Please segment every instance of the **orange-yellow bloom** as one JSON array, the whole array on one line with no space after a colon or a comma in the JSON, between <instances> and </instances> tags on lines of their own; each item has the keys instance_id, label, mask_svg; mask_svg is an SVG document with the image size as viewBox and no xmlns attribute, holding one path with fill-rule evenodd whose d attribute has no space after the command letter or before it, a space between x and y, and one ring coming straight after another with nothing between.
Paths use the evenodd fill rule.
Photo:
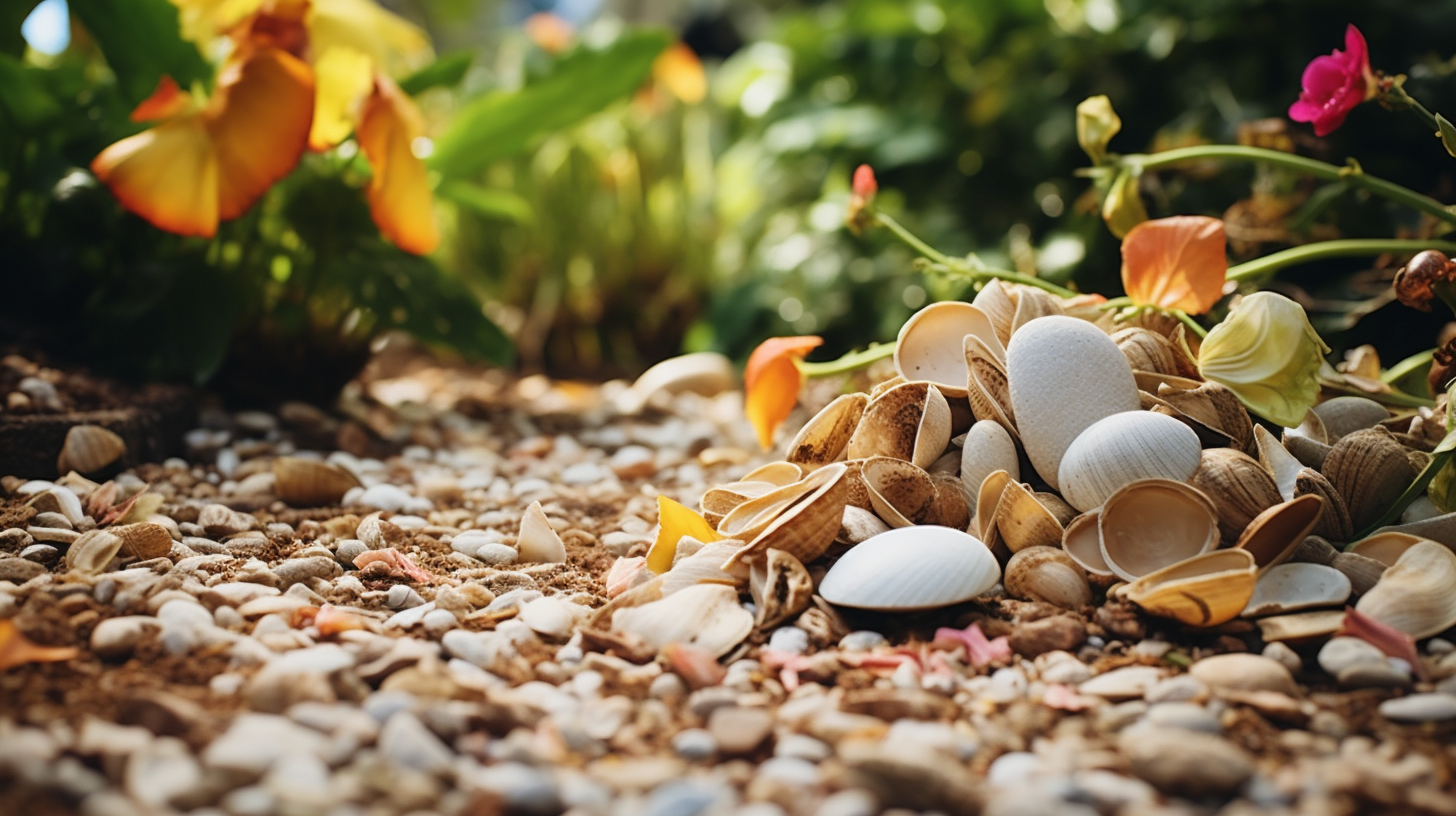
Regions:
<instances>
[{"instance_id":1,"label":"orange-yellow bloom","mask_svg":"<svg viewBox=\"0 0 1456 816\"><path fill-rule=\"evenodd\" d=\"M1130 230L1122 244L1122 281L1128 297L1136 304L1200 314L1208 311L1221 298L1227 269L1224 226L1222 220L1201 216L1177 216L1143 222Z\"/></svg>"},{"instance_id":2,"label":"orange-yellow bloom","mask_svg":"<svg viewBox=\"0 0 1456 816\"><path fill-rule=\"evenodd\" d=\"M413 141L423 133L423 124L414 103L391 81L382 75L376 77L373 92L365 103L356 132L358 142L369 161L373 173L366 193L373 218L387 238L406 251L426 255L438 245L439 235L432 208L432 197L424 165L412 150Z\"/></svg>"},{"instance_id":3,"label":"orange-yellow bloom","mask_svg":"<svg viewBox=\"0 0 1456 816\"><path fill-rule=\"evenodd\" d=\"M667 47L654 61L652 71L654 80L666 88L681 102L691 105L698 104L707 96L707 81L702 64L696 53L688 46L680 41Z\"/></svg>"},{"instance_id":4,"label":"orange-yellow bloom","mask_svg":"<svg viewBox=\"0 0 1456 816\"><path fill-rule=\"evenodd\" d=\"M745 415L755 429L762 447L766 450L771 446L774 434L780 424L785 420L796 404L803 377L796 362L824 342L819 336L771 337L759 345L750 356L745 369Z\"/></svg>"},{"instance_id":5,"label":"orange-yellow bloom","mask_svg":"<svg viewBox=\"0 0 1456 816\"><path fill-rule=\"evenodd\" d=\"M12 620L0 620L0 672L17 666L37 662L53 662L69 660L78 656L79 650L73 647L49 647L39 645L31 641L22 634Z\"/></svg>"},{"instance_id":6,"label":"orange-yellow bloom","mask_svg":"<svg viewBox=\"0 0 1456 816\"><path fill-rule=\"evenodd\" d=\"M646 557L646 565L652 573L660 574L669 570L673 563L678 545L683 537L687 536L704 543L723 540L724 536L716 532L702 516L689 508L665 496L658 495L659 525L657 536Z\"/></svg>"},{"instance_id":7,"label":"orange-yellow bloom","mask_svg":"<svg viewBox=\"0 0 1456 816\"><path fill-rule=\"evenodd\" d=\"M269 187L293 169L306 147L314 102L314 80L306 64L281 50L266 47L228 65L219 77L215 92L204 106L166 77L152 96L140 104L132 115L135 120L161 120L158 125L107 147L92 162L93 173L110 188L123 205L162 229L185 235L213 237L219 220L233 218L247 210Z\"/></svg>"}]
</instances>

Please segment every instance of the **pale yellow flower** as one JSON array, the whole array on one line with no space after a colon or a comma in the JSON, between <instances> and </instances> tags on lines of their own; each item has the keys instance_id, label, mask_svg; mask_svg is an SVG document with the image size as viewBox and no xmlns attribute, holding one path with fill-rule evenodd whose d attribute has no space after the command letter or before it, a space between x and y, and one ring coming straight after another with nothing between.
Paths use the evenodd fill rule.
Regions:
<instances>
[{"instance_id":1,"label":"pale yellow flower","mask_svg":"<svg viewBox=\"0 0 1456 816\"><path fill-rule=\"evenodd\" d=\"M1103 94L1084 99L1076 108L1076 129L1078 142L1094 163L1100 165L1106 157L1107 147L1112 137L1120 131L1122 123L1112 107L1109 98Z\"/></svg>"},{"instance_id":2,"label":"pale yellow flower","mask_svg":"<svg viewBox=\"0 0 1456 816\"><path fill-rule=\"evenodd\" d=\"M1232 390L1251 412L1284 426L1297 426L1318 397L1320 387L1317 377L1325 354L1330 351L1311 325L1303 308L1288 298L1272 292L1260 292L1244 297L1203 341L1198 357L1199 371L1205 379L1219 383Z\"/></svg>"}]
</instances>

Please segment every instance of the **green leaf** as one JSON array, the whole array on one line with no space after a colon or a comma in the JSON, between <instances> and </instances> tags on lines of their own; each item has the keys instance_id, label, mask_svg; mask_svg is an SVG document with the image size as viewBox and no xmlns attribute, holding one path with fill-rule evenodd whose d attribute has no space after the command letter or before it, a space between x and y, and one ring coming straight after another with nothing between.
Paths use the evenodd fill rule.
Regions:
<instances>
[{"instance_id":1,"label":"green leaf","mask_svg":"<svg viewBox=\"0 0 1456 816\"><path fill-rule=\"evenodd\" d=\"M511 191L492 189L470 182L456 179L444 182L435 192L437 197L455 204L485 218L523 225L533 223L536 218L532 206L525 198Z\"/></svg>"},{"instance_id":2,"label":"green leaf","mask_svg":"<svg viewBox=\"0 0 1456 816\"><path fill-rule=\"evenodd\" d=\"M1437 135L1445 148L1451 156L1456 157L1456 126L1441 114L1436 114L1435 117L1438 127Z\"/></svg>"},{"instance_id":3,"label":"green leaf","mask_svg":"<svg viewBox=\"0 0 1456 816\"><path fill-rule=\"evenodd\" d=\"M171 76L184 90L196 81L210 77L212 70L195 46L181 37L177 8L166 0L70 0L69 7L97 43L116 76L123 95L133 105L142 101L152 93L163 75Z\"/></svg>"},{"instance_id":4,"label":"green leaf","mask_svg":"<svg viewBox=\"0 0 1456 816\"><path fill-rule=\"evenodd\" d=\"M0 54L0 110L21 129L29 130L37 127L60 113L60 106L42 86L28 68L19 60L5 54Z\"/></svg>"},{"instance_id":5,"label":"green leaf","mask_svg":"<svg viewBox=\"0 0 1456 816\"><path fill-rule=\"evenodd\" d=\"M507 365L515 358L512 341L483 313L479 298L460 281L427 259L391 249L364 253L345 261L346 273L351 279L349 290L359 304L373 313L381 326L403 330L427 344L449 348L469 358Z\"/></svg>"},{"instance_id":6,"label":"green leaf","mask_svg":"<svg viewBox=\"0 0 1456 816\"><path fill-rule=\"evenodd\" d=\"M654 29L629 32L604 50L575 55L552 75L517 92L491 94L470 102L457 116L450 129L436 141L430 161L432 168L446 176L465 176L495 161L522 153L538 139L575 124L633 92L647 76L655 59L671 40L666 32Z\"/></svg>"},{"instance_id":7,"label":"green leaf","mask_svg":"<svg viewBox=\"0 0 1456 816\"><path fill-rule=\"evenodd\" d=\"M453 87L461 81L469 69L474 59L473 51L456 51L442 56L399 82L399 87L405 92L413 96L434 87Z\"/></svg>"}]
</instances>

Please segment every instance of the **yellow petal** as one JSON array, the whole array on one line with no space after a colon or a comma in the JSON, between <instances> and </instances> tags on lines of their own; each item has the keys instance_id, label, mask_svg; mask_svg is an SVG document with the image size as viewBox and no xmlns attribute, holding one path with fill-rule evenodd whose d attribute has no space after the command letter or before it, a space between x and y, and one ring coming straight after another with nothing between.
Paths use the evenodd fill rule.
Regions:
<instances>
[{"instance_id":1,"label":"yellow petal","mask_svg":"<svg viewBox=\"0 0 1456 816\"><path fill-rule=\"evenodd\" d=\"M218 221L218 174L216 154L201 113L194 112L171 120L110 145L93 160L91 168L96 177L108 186L124 207L160 228L177 234L210 237L215 234Z\"/></svg>"},{"instance_id":2,"label":"yellow petal","mask_svg":"<svg viewBox=\"0 0 1456 816\"><path fill-rule=\"evenodd\" d=\"M1095 164L1101 164L1105 158L1110 139L1121 130L1121 121L1113 109L1107 96L1099 95L1084 100L1076 107L1076 129L1078 142Z\"/></svg>"},{"instance_id":3,"label":"yellow petal","mask_svg":"<svg viewBox=\"0 0 1456 816\"><path fill-rule=\"evenodd\" d=\"M1128 170L1123 170L1117 174L1103 201L1102 216L1110 232L1119 238L1125 238L1132 229L1148 220L1148 214L1141 200L1138 188L1138 177Z\"/></svg>"},{"instance_id":4,"label":"yellow petal","mask_svg":"<svg viewBox=\"0 0 1456 816\"><path fill-rule=\"evenodd\" d=\"M183 37L199 45L206 54L213 47L215 38L258 10L265 0L171 0L178 9Z\"/></svg>"},{"instance_id":5,"label":"yellow petal","mask_svg":"<svg viewBox=\"0 0 1456 816\"><path fill-rule=\"evenodd\" d=\"M1201 216L1178 216L1143 222L1129 231L1122 245L1122 279L1125 290L1134 303L1184 311L1190 314L1200 314L1209 310L1221 297L1227 269L1224 226L1222 220Z\"/></svg>"},{"instance_id":6,"label":"yellow petal","mask_svg":"<svg viewBox=\"0 0 1456 816\"><path fill-rule=\"evenodd\" d=\"M759 345L750 356L745 369L745 415L756 431L762 447L767 450L772 444L774 433L796 404L803 377L795 362L824 341L816 336L771 337Z\"/></svg>"},{"instance_id":7,"label":"yellow petal","mask_svg":"<svg viewBox=\"0 0 1456 816\"><path fill-rule=\"evenodd\" d=\"M336 47L348 48L366 55L374 62L376 68L392 76L422 66L432 55L428 37L420 28L369 0L313 0L308 25L313 53L320 55Z\"/></svg>"},{"instance_id":8,"label":"yellow petal","mask_svg":"<svg viewBox=\"0 0 1456 816\"><path fill-rule=\"evenodd\" d=\"M661 574L671 568L678 544L685 535L705 543L721 540L725 537L716 532L703 517L689 508L665 496L658 495L659 525L657 538L647 554L647 567L654 573Z\"/></svg>"},{"instance_id":9,"label":"yellow petal","mask_svg":"<svg viewBox=\"0 0 1456 816\"><path fill-rule=\"evenodd\" d=\"M1302 306L1283 296L1269 291L1245 296L1202 342L1198 357L1198 368L1203 377L1226 386L1254 413L1283 426L1297 426L1317 399L1320 388L1317 376L1328 348L1310 324Z\"/></svg>"},{"instance_id":10,"label":"yellow petal","mask_svg":"<svg viewBox=\"0 0 1456 816\"><path fill-rule=\"evenodd\" d=\"M216 147L218 170L218 216L225 220L241 214L271 186L294 169L306 147L314 109L314 85L311 71L304 62L282 51L270 48L257 52L240 64L236 63L224 71L209 111L208 129Z\"/></svg>"},{"instance_id":11,"label":"yellow petal","mask_svg":"<svg viewBox=\"0 0 1456 816\"><path fill-rule=\"evenodd\" d=\"M424 164L413 152L412 143L423 129L420 115L413 103L394 83L381 76L376 79L374 92L366 102L356 134L360 146L371 164L372 175L367 191L372 217L386 237L402 249L417 254L428 254L439 244L439 233L434 217L432 197Z\"/></svg>"},{"instance_id":12,"label":"yellow petal","mask_svg":"<svg viewBox=\"0 0 1456 816\"><path fill-rule=\"evenodd\" d=\"M690 105L699 103L705 98L707 90L707 82L702 64L695 52L684 43L678 42L665 49L655 60L652 69L654 78L682 102Z\"/></svg>"},{"instance_id":13,"label":"yellow petal","mask_svg":"<svg viewBox=\"0 0 1456 816\"><path fill-rule=\"evenodd\" d=\"M313 124L309 139L310 148L317 151L325 150L338 144L353 131L361 103L372 92L374 71L370 57L361 51L345 47L334 47L320 54L313 62L316 81L316 102Z\"/></svg>"}]
</instances>

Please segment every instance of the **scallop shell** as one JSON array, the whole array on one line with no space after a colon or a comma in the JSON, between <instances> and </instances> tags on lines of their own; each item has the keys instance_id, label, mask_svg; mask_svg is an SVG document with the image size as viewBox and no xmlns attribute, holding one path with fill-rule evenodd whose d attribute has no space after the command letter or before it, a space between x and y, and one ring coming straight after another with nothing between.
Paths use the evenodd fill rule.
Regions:
<instances>
[{"instance_id":1,"label":"scallop shell","mask_svg":"<svg viewBox=\"0 0 1456 816\"><path fill-rule=\"evenodd\" d=\"M1085 571L1064 550L1048 546L1035 546L1020 550L1013 555L1005 567L1003 582L1007 593L1014 598L1042 602L1069 609L1078 609L1091 603L1091 592Z\"/></svg>"},{"instance_id":2,"label":"scallop shell","mask_svg":"<svg viewBox=\"0 0 1456 816\"><path fill-rule=\"evenodd\" d=\"M297 457L277 457L273 462L272 469L275 481L274 490L279 499L294 507L318 507L338 504L350 489L361 486L360 480L347 470L332 463Z\"/></svg>"},{"instance_id":3,"label":"scallop shell","mask_svg":"<svg viewBox=\"0 0 1456 816\"><path fill-rule=\"evenodd\" d=\"M930 304L917 312L903 324L898 335L894 359L896 371L908 381L928 381L933 383L949 398L965 398L969 373L962 351L965 335L975 335L983 339L995 350L1002 345L989 318L977 307L967 303L950 301Z\"/></svg>"},{"instance_id":4,"label":"scallop shell","mask_svg":"<svg viewBox=\"0 0 1456 816\"><path fill-rule=\"evenodd\" d=\"M1407 456L1407 451L1386 429L1378 427L1352 432L1335 442L1320 469L1344 500L1354 529L1362 529L1377 520L1415 478L1416 470Z\"/></svg>"},{"instance_id":5,"label":"scallop shell","mask_svg":"<svg viewBox=\"0 0 1456 816\"><path fill-rule=\"evenodd\" d=\"M990 590L1001 579L1001 570L989 548L978 539L964 532L935 525L891 530L876 536L852 548L832 566L820 583L819 594L830 603L840 606L885 611L906 611L943 607L969 600Z\"/></svg>"},{"instance_id":6,"label":"scallop shell","mask_svg":"<svg viewBox=\"0 0 1456 816\"><path fill-rule=\"evenodd\" d=\"M805 424L788 445L785 459L789 462L812 468L844 460L850 439L862 418L869 401L868 396L862 393L842 394L833 400Z\"/></svg>"},{"instance_id":7,"label":"scallop shell","mask_svg":"<svg viewBox=\"0 0 1456 816\"><path fill-rule=\"evenodd\" d=\"M789 554L777 549L770 549L766 558L753 563L750 572L749 586L757 611L754 622L758 628L763 629L774 626L798 614L808 607L812 598L814 589L811 577L801 562Z\"/></svg>"},{"instance_id":8,"label":"scallop shell","mask_svg":"<svg viewBox=\"0 0 1456 816\"><path fill-rule=\"evenodd\" d=\"M1271 567L1258 577L1253 595L1240 615L1247 617L1258 617L1277 614L1284 614L1305 609L1341 605L1349 598L1352 589L1350 579L1333 567L1309 563L1287 563Z\"/></svg>"},{"instance_id":9,"label":"scallop shell","mask_svg":"<svg viewBox=\"0 0 1456 816\"><path fill-rule=\"evenodd\" d=\"M875 456L866 460L862 466L861 476L869 492L871 506L876 514L891 527L905 527L926 522L933 512L938 496L936 485L929 475L909 462L882 456Z\"/></svg>"},{"instance_id":10,"label":"scallop shell","mask_svg":"<svg viewBox=\"0 0 1456 816\"><path fill-rule=\"evenodd\" d=\"M73 471L88 473L100 470L115 462L126 453L126 443L118 434L104 427L92 425L75 425L68 430L57 461L58 473L63 474Z\"/></svg>"},{"instance_id":11,"label":"scallop shell","mask_svg":"<svg viewBox=\"0 0 1456 816\"><path fill-rule=\"evenodd\" d=\"M992 420L979 420L972 425L965 436L961 453L960 476L962 483L971 496L978 495L981 484L990 473L998 470L1007 472L1013 480L1020 480L1018 456L1014 440L1001 424Z\"/></svg>"},{"instance_id":12,"label":"scallop shell","mask_svg":"<svg viewBox=\"0 0 1456 816\"><path fill-rule=\"evenodd\" d=\"M111 527L107 530L122 539L121 554L141 560L146 560L167 555L172 550L173 540L167 529L159 524L143 522Z\"/></svg>"},{"instance_id":13,"label":"scallop shell","mask_svg":"<svg viewBox=\"0 0 1456 816\"><path fill-rule=\"evenodd\" d=\"M1102 556L1109 569L1124 580L1132 581L1181 561L1207 552L1216 546L1219 538L1216 510L1206 495L1187 484L1169 480L1153 479L1134 482L1114 493L1103 505L1099 515L1098 527Z\"/></svg>"},{"instance_id":14,"label":"scallop shell","mask_svg":"<svg viewBox=\"0 0 1456 816\"><path fill-rule=\"evenodd\" d=\"M1166 337L1148 329L1140 327L1127 327L1114 332L1111 337L1128 361L1130 368L1137 371L1171 374L1177 374L1179 369L1172 345Z\"/></svg>"},{"instance_id":15,"label":"scallop shell","mask_svg":"<svg viewBox=\"0 0 1456 816\"><path fill-rule=\"evenodd\" d=\"M1213 448L1201 451L1199 467L1187 481L1204 492L1213 501L1218 513L1222 546L1228 546L1234 543L1253 519L1267 509L1281 503L1281 494L1274 480L1259 462L1248 455L1230 448Z\"/></svg>"},{"instance_id":16,"label":"scallop shell","mask_svg":"<svg viewBox=\"0 0 1456 816\"><path fill-rule=\"evenodd\" d=\"M858 426L848 442L848 458L856 459L879 455L901 459L924 469L939 458L950 441L952 420L949 406L940 390L932 383L919 381L905 383L887 391L868 404Z\"/></svg>"},{"instance_id":17,"label":"scallop shell","mask_svg":"<svg viewBox=\"0 0 1456 816\"><path fill-rule=\"evenodd\" d=\"M839 530L848 495L847 467L841 463L834 463L815 471L796 484L784 489L797 488L800 493L772 511L760 527L755 519L747 525L759 531L751 537L730 531L736 526L735 515L754 502L748 502L731 512L719 526L719 532L729 537L747 540L747 544L723 565L725 570L764 557L768 549L783 550L803 562L809 562L823 554L833 542Z\"/></svg>"},{"instance_id":18,"label":"scallop shell","mask_svg":"<svg viewBox=\"0 0 1456 816\"><path fill-rule=\"evenodd\" d=\"M1075 508L1084 512L1101 505L1106 498L1124 485L1141 479L1160 478L1181 481L1188 479L1199 469L1201 448L1197 435L1187 426L1174 418L1145 411L1128 411L1106 417L1090 425L1068 446L1062 459L1058 475L1062 496Z\"/></svg>"},{"instance_id":19,"label":"scallop shell","mask_svg":"<svg viewBox=\"0 0 1456 816\"><path fill-rule=\"evenodd\" d=\"M1369 398L1354 396L1334 397L1316 406L1312 410L1319 418L1325 430L1325 442L1333 443L1352 432L1373 427L1390 418L1390 412L1381 404Z\"/></svg>"},{"instance_id":20,"label":"scallop shell","mask_svg":"<svg viewBox=\"0 0 1456 816\"><path fill-rule=\"evenodd\" d=\"M1085 429L1102 418L1119 412L1137 410L1141 403L1132 372L1117 345L1097 327L1076 318L1055 315L1032 320L1015 331L1007 348L1007 372L1011 406L1024 450L1037 473L1054 489L1059 487L1058 476L1061 460L1068 446Z\"/></svg>"},{"instance_id":21,"label":"scallop shell","mask_svg":"<svg viewBox=\"0 0 1456 816\"><path fill-rule=\"evenodd\" d=\"M1437 542L1422 541L1407 549L1355 606L1358 611L1419 639L1435 635L1456 624L1456 554Z\"/></svg>"},{"instance_id":22,"label":"scallop shell","mask_svg":"<svg viewBox=\"0 0 1456 816\"><path fill-rule=\"evenodd\" d=\"M1288 560L1317 524L1323 512L1324 500L1318 496L1306 495L1268 508L1253 519L1235 544L1235 548L1248 550L1255 558L1256 563L1261 571Z\"/></svg>"},{"instance_id":23,"label":"scallop shell","mask_svg":"<svg viewBox=\"0 0 1456 816\"><path fill-rule=\"evenodd\" d=\"M1202 627L1218 625L1237 617L1252 597L1257 579L1253 556L1242 550L1217 550L1192 557L1145 575L1125 587L1121 595L1152 614L1176 619L1186 624Z\"/></svg>"},{"instance_id":24,"label":"scallop shell","mask_svg":"<svg viewBox=\"0 0 1456 816\"><path fill-rule=\"evenodd\" d=\"M682 643L704 649L715 657L721 657L743 640L754 628L754 616L738 603L738 592L735 588L719 584L696 584L656 600L638 606L615 609L610 619L613 630L637 637L657 651L672 643Z\"/></svg>"}]
</instances>

